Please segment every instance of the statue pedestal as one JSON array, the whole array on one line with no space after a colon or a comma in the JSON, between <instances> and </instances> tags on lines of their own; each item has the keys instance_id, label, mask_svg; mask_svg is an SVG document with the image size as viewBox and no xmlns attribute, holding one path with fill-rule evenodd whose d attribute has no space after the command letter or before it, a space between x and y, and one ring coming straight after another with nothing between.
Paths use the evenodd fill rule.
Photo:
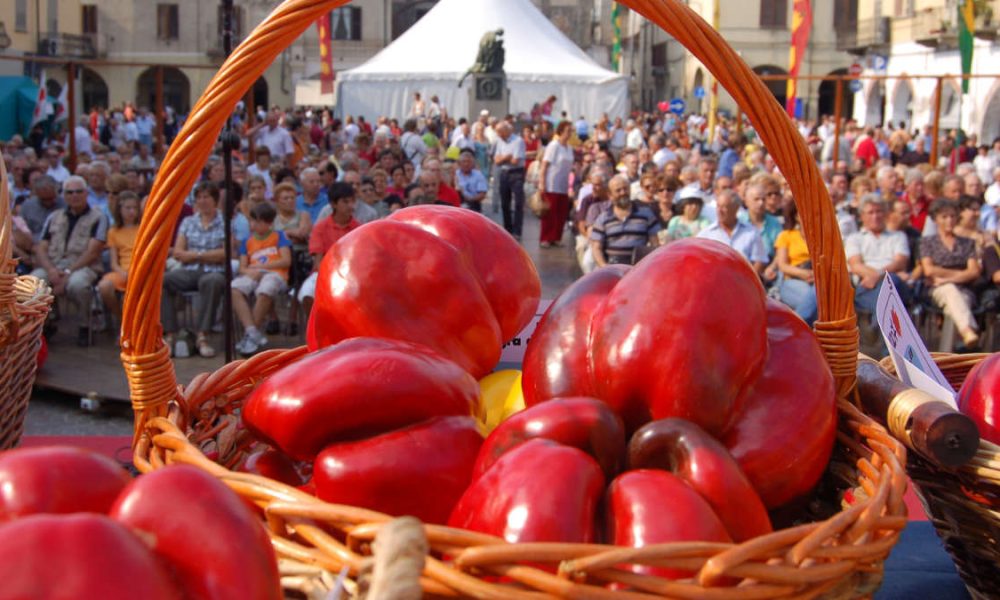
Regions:
<instances>
[{"instance_id":1,"label":"statue pedestal","mask_svg":"<svg viewBox=\"0 0 1000 600\"><path fill-rule=\"evenodd\" d=\"M505 74L501 73L471 74L472 84L469 88L469 117L475 119L482 110L488 110L492 116L503 118L509 111L509 91L507 87Z\"/></svg>"}]
</instances>

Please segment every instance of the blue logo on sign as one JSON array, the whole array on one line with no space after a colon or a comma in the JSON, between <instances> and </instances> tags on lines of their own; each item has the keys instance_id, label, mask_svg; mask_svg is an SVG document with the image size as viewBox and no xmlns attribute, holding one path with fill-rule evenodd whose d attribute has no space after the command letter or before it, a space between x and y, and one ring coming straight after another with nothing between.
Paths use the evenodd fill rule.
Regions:
<instances>
[{"instance_id":1,"label":"blue logo on sign","mask_svg":"<svg viewBox=\"0 0 1000 600\"><path fill-rule=\"evenodd\" d=\"M669 103L669 108L672 113L679 115L683 114L686 108L686 104L684 100L680 98L673 98Z\"/></svg>"}]
</instances>

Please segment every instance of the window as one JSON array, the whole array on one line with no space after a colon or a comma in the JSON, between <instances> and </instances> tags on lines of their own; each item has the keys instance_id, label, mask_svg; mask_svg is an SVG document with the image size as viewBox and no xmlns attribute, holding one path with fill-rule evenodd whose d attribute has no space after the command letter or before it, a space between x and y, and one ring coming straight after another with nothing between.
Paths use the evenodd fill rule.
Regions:
<instances>
[{"instance_id":1,"label":"window","mask_svg":"<svg viewBox=\"0 0 1000 600\"><path fill-rule=\"evenodd\" d=\"M233 21L232 26L234 43L243 39L243 7L233 5ZM221 45L224 20L224 6L219 4L217 12L218 33Z\"/></svg>"},{"instance_id":2,"label":"window","mask_svg":"<svg viewBox=\"0 0 1000 600\"><path fill-rule=\"evenodd\" d=\"M98 34L98 20L97 13L98 9L97 5L82 5L82 34Z\"/></svg>"},{"instance_id":3,"label":"window","mask_svg":"<svg viewBox=\"0 0 1000 600\"><path fill-rule=\"evenodd\" d=\"M58 0L48 0L47 5L47 21L48 31L52 33L56 33L59 31L58 22ZM38 5L36 3L36 10Z\"/></svg>"},{"instance_id":4,"label":"window","mask_svg":"<svg viewBox=\"0 0 1000 600\"><path fill-rule=\"evenodd\" d=\"M28 10L28 0L16 0L15 11L15 31L20 32L27 32Z\"/></svg>"},{"instance_id":5,"label":"window","mask_svg":"<svg viewBox=\"0 0 1000 600\"><path fill-rule=\"evenodd\" d=\"M834 5L834 29L839 32L846 31L855 31L857 26L858 0L835 0Z\"/></svg>"},{"instance_id":6,"label":"window","mask_svg":"<svg viewBox=\"0 0 1000 600\"><path fill-rule=\"evenodd\" d=\"M179 37L179 12L177 4L157 4L157 38L161 40L177 40Z\"/></svg>"},{"instance_id":7,"label":"window","mask_svg":"<svg viewBox=\"0 0 1000 600\"><path fill-rule=\"evenodd\" d=\"M334 9L330 12L331 26L331 39L336 40L359 41L362 39L361 34L361 8L350 6Z\"/></svg>"},{"instance_id":8,"label":"window","mask_svg":"<svg viewBox=\"0 0 1000 600\"><path fill-rule=\"evenodd\" d=\"M767 29L783 29L787 28L787 0L761 0L760 27Z\"/></svg>"}]
</instances>

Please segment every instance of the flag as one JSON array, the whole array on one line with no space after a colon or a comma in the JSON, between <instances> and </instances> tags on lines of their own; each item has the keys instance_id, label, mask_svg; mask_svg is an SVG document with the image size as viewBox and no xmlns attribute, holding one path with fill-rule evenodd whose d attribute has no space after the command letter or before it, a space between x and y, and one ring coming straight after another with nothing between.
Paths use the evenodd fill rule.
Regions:
<instances>
[{"instance_id":1,"label":"flag","mask_svg":"<svg viewBox=\"0 0 1000 600\"><path fill-rule=\"evenodd\" d=\"M335 74L333 70L332 55L332 46L330 26L330 12L318 19L316 23L318 31L320 55L320 72L321 94L333 94L334 90L334 86Z\"/></svg>"},{"instance_id":2,"label":"flag","mask_svg":"<svg viewBox=\"0 0 1000 600\"><path fill-rule=\"evenodd\" d=\"M34 127L37 124L47 119L53 112L52 106L48 101L46 89L46 79L45 72L42 71L39 78L39 87L31 122L30 127Z\"/></svg>"},{"instance_id":3,"label":"flag","mask_svg":"<svg viewBox=\"0 0 1000 600\"><path fill-rule=\"evenodd\" d=\"M69 85L67 84L63 85L59 96L55 103L54 122L58 123L68 118L69 103L68 102L68 93Z\"/></svg>"},{"instance_id":4,"label":"flag","mask_svg":"<svg viewBox=\"0 0 1000 600\"><path fill-rule=\"evenodd\" d=\"M611 18L613 29L613 39L611 53L611 69L616 72L619 71L622 48L622 34L621 30L622 20L622 8L618 2L612 2Z\"/></svg>"},{"instance_id":5,"label":"flag","mask_svg":"<svg viewBox=\"0 0 1000 600\"><path fill-rule=\"evenodd\" d=\"M786 111L790 117L794 117L795 113L797 90L797 83L796 79L808 44L812 22L812 14L810 0L794 0L791 30L791 41L789 57L789 77L786 90Z\"/></svg>"},{"instance_id":6,"label":"flag","mask_svg":"<svg viewBox=\"0 0 1000 600\"><path fill-rule=\"evenodd\" d=\"M971 73L973 53L973 33L975 29L974 16L975 18L974 4L973 0L959 0L957 7L958 11L958 38L961 60L961 70L963 75L967 75ZM969 79L963 77L962 82L962 93L968 93L969 89Z\"/></svg>"}]
</instances>

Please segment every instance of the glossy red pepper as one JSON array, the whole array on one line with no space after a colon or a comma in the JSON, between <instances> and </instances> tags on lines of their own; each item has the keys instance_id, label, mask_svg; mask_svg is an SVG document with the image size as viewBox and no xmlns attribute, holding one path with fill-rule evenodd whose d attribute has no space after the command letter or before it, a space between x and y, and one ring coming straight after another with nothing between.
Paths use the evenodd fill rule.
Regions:
<instances>
[{"instance_id":1,"label":"glossy red pepper","mask_svg":"<svg viewBox=\"0 0 1000 600\"><path fill-rule=\"evenodd\" d=\"M114 460L86 449L66 446L52 446L15 449L0 453L0 522L39 513L107 512L120 492L131 480L127 472Z\"/></svg>"},{"instance_id":2,"label":"glossy red pepper","mask_svg":"<svg viewBox=\"0 0 1000 600\"><path fill-rule=\"evenodd\" d=\"M534 439L523 443L505 454L487 471L470 485L452 512L447 525L502 537L509 542L576 542L587 543L596 541L595 514L604 486L604 479L599 465L583 451L542 439Z\"/></svg>"},{"instance_id":3,"label":"glossy red pepper","mask_svg":"<svg viewBox=\"0 0 1000 600\"><path fill-rule=\"evenodd\" d=\"M303 465L298 463L276 449L265 446L248 455L239 470L248 473L258 475L296 487L304 485L307 480L303 473Z\"/></svg>"},{"instance_id":4,"label":"glossy red pepper","mask_svg":"<svg viewBox=\"0 0 1000 600\"><path fill-rule=\"evenodd\" d=\"M188 600L278 600L283 598L274 550L262 522L256 518L236 493L214 477L194 467L186 465L172 465L151 472L138 478L121 494L110 513L112 518L136 531L151 547L153 552L171 566ZM102 576L111 577L113 570Z\"/></svg>"},{"instance_id":5,"label":"glossy red pepper","mask_svg":"<svg viewBox=\"0 0 1000 600\"><path fill-rule=\"evenodd\" d=\"M334 444L321 451L315 462L313 481L319 498L328 502L362 507L396 516L411 515L430 523L444 524L472 478L473 464L484 440L473 417L440 417L398 430L359 441Z\"/></svg>"},{"instance_id":6,"label":"glossy red pepper","mask_svg":"<svg viewBox=\"0 0 1000 600\"><path fill-rule=\"evenodd\" d=\"M605 404L597 399L582 397L552 399L528 408L511 416L490 433L480 450L473 476L477 477L489 469L501 456L526 440L537 438L543 438L580 449L589 454L599 463L606 477L610 479L617 475L623 466L625 451L625 434L621 419Z\"/></svg>"},{"instance_id":7,"label":"glossy red pepper","mask_svg":"<svg viewBox=\"0 0 1000 600\"><path fill-rule=\"evenodd\" d=\"M371 222L343 237L328 251L319 268L315 304L310 319L310 348L325 347L352 336L383 337L419 343L431 347L480 379L497 365L502 345L532 319L540 293L540 280L531 262L511 235L497 233L497 226L485 217L471 211L455 211L445 216L439 208L422 207L405 208L392 218Z\"/></svg>"},{"instance_id":8,"label":"glossy red pepper","mask_svg":"<svg viewBox=\"0 0 1000 600\"><path fill-rule=\"evenodd\" d=\"M642 469L624 473L615 479L608 488L606 503L608 515L609 538L615 546L642 547L654 544L685 541L728 542L732 541L721 521L706 500L678 477L666 471L651 469ZM689 577L691 572L677 569L636 567L634 571L672 578Z\"/></svg>"},{"instance_id":9,"label":"glossy red pepper","mask_svg":"<svg viewBox=\"0 0 1000 600\"><path fill-rule=\"evenodd\" d=\"M591 351L597 396L617 409L632 432L650 418L680 417L693 421L715 436L723 432L733 423L751 385L762 372L768 351L765 324L765 294L758 276L743 256L722 243L692 237L664 246L643 259L615 286L595 315L591 335Z\"/></svg>"},{"instance_id":10,"label":"glossy red pepper","mask_svg":"<svg viewBox=\"0 0 1000 600\"><path fill-rule=\"evenodd\" d=\"M719 518L734 541L741 542L772 531L770 520L762 501L746 476L724 446L698 426L683 419L670 418L651 422L639 429L632 437L628 449L629 469L663 469L674 473L705 499Z\"/></svg>"},{"instance_id":11,"label":"glossy red pepper","mask_svg":"<svg viewBox=\"0 0 1000 600\"><path fill-rule=\"evenodd\" d=\"M804 495L813 488L826 468L835 440L837 423L836 396L833 377L813 332L794 312L780 303L769 300L767 306L769 354L765 371L753 385L734 426L722 436L721 440L752 483L769 509L777 507Z\"/></svg>"},{"instance_id":12,"label":"glossy red pepper","mask_svg":"<svg viewBox=\"0 0 1000 600\"><path fill-rule=\"evenodd\" d=\"M368 338L355 338L311 354L277 372L260 384L248 398L242 416L246 426L260 438L297 460L309 460L330 443L367 437L423 421L436 416L467 415L478 414L478 383L458 365L428 348L399 340Z\"/></svg>"},{"instance_id":13,"label":"glossy red pepper","mask_svg":"<svg viewBox=\"0 0 1000 600\"><path fill-rule=\"evenodd\" d=\"M603 303L608 294L631 267L623 265L611 265L594 271L574 282L554 301L536 327L527 346L523 362L522 387L526 405L530 406L553 398L575 396L595 396L590 351L591 324L594 314Z\"/></svg>"},{"instance_id":14,"label":"glossy red pepper","mask_svg":"<svg viewBox=\"0 0 1000 600\"><path fill-rule=\"evenodd\" d=\"M981 438L996 444L1000 444L1000 354L993 354L975 366L969 373L960 390L958 401L960 411L973 419L979 430Z\"/></svg>"},{"instance_id":15,"label":"glossy red pepper","mask_svg":"<svg viewBox=\"0 0 1000 600\"><path fill-rule=\"evenodd\" d=\"M71 600L90 599L113 600L188 600L181 593L165 565L158 560L142 541L127 528L104 515L92 513L63 514L47 514L33 515L0 525L0 598L23 600ZM187 541L192 545L200 536Z\"/></svg>"}]
</instances>

